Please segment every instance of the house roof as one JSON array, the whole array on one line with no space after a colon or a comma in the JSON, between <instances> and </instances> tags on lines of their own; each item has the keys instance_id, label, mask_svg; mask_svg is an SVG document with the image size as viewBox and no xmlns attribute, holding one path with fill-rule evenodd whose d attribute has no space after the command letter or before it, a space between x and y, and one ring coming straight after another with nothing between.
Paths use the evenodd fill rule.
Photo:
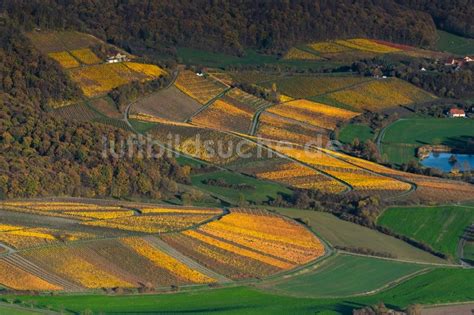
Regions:
<instances>
[{"instance_id":1,"label":"house roof","mask_svg":"<svg viewBox=\"0 0 474 315\"><path fill-rule=\"evenodd\" d=\"M465 111L461 109L455 108L451 108L449 112L451 113L449 114L465 114Z\"/></svg>"}]
</instances>

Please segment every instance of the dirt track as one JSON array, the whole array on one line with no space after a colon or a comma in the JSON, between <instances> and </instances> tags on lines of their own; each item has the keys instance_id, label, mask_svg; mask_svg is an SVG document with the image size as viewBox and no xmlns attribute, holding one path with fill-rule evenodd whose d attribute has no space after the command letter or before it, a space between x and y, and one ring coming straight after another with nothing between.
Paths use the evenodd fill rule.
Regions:
<instances>
[{"instance_id":1,"label":"dirt track","mask_svg":"<svg viewBox=\"0 0 474 315\"><path fill-rule=\"evenodd\" d=\"M470 315L474 314L474 302L469 304L451 305L434 307L424 308L421 313L421 315L454 315L452 314L461 315Z\"/></svg>"}]
</instances>

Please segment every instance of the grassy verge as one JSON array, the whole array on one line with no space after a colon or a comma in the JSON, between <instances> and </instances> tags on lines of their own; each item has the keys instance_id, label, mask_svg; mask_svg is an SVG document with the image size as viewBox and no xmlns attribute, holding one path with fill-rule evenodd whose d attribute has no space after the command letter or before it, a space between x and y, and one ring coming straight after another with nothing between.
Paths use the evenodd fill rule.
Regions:
<instances>
[{"instance_id":1,"label":"grassy verge","mask_svg":"<svg viewBox=\"0 0 474 315\"><path fill-rule=\"evenodd\" d=\"M448 52L460 55L469 55L474 53L474 40L456 35L446 32L442 31L438 31L439 39L436 44L436 48L439 50Z\"/></svg>"},{"instance_id":2,"label":"grassy verge","mask_svg":"<svg viewBox=\"0 0 474 315\"><path fill-rule=\"evenodd\" d=\"M255 203L259 203L276 198L278 194L292 194L291 190L283 186L276 183L263 181L247 176L235 173L224 171L218 171L216 172L201 174L192 176L192 184L201 189L217 195L223 196L237 203L244 201ZM228 187L206 184L203 182L207 180L223 180ZM243 185L239 187L238 185Z\"/></svg>"},{"instance_id":3,"label":"grassy verge","mask_svg":"<svg viewBox=\"0 0 474 315\"><path fill-rule=\"evenodd\" d=\"M373 140L375 136L374 131L370 127L366 125L356 124L349 124L340 130L338 140L344 143L351 143L357 137L361 143L365 142L367 140Z\"/></svg>"}]
</instances>

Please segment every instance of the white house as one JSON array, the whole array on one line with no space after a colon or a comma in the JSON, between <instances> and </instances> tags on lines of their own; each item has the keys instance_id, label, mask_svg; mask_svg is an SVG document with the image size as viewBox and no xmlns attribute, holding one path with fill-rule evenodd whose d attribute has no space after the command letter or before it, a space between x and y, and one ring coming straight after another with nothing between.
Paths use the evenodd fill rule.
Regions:
<instances>
[{"instance_id":1,"label":"white house","mask_svg":"<svg viewBox=\"0 0 474 315\"><path fill-rule=\"evenodd\" d=\"M113 55L108 57L106 62L109 63L115 63L127 61L129 60L126 55L125 55L118 53L115 55Z\"/></svg>"}]
</instances>

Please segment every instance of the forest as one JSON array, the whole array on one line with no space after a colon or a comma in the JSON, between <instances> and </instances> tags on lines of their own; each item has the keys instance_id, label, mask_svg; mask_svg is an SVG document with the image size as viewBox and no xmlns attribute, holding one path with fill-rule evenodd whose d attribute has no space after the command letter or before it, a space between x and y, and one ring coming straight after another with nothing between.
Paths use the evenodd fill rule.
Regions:
<instances>
[{"instance_id":1,"label":"forest","mask_svg":"<svg viewBox=\"0 0 474 315\"><path fill-rule=\"evenodd\" d=\"M432 17L438 28L462 36L473 38L474 36L474 27L472 22L472 18L474 14L474 7L471 0L451 0L447 1L439 0L396 0L397 3L411 8L429 13Z\"/></svg>"},{"instance_id":2,"label":"forest","mask_svg":"<svg viewBox=\"0 0 474 315\"><path fill-rule=\"evenodd\" d=\"M432 17L428 14L399 4L392 0L338 1L323 0L269 1L211 1L207 0L189 1L149 1L131 0L85 1L35 0L13 0L0 3L0 11L12 18L16 24L26 29L37 27L52 29L73 29L93 34L100 38L127 49L131 52L149 49L157 51L174 51L170 48L183 46L242 55L248 47L267 52L280 52L293 45L318 40L349 37L362 37L377 38L400 43L427 46L432 45L436 39L436 29Z\"/></svg>"}]
</instances>

